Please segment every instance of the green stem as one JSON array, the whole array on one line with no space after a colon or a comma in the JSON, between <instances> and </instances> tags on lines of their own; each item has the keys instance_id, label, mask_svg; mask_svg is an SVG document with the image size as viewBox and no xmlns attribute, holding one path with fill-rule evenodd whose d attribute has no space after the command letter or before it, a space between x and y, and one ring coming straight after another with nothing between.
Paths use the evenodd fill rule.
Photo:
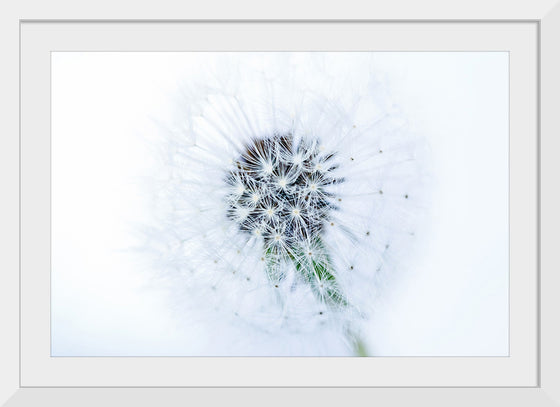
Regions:
<instances>
[{"instance_id":1,"label":"green stem","mask_svg":"<svg viewBox=\"0 0 560 407\"><path fill-rule=\"evenodd\" d=\"M346 334L347 336L351 342L352 346L355 356L363 357L367 357L370 356L365 343L358 335L359 334L354 333L349 329Z\"/></svg>"},{"instance_id":2,"label":"green stem","mask_svg":"<svg viewBox=\"0 0 560 407\"><path fill-rule=\"evenodd\" d=\"M318 236L315 241L316 247L321 250L321 256L313 258L307 257L302 249L295 253L288 256L289 259L294 262L295 267L303 279L309 283L315 296L320 300L325 302L327 306L331 308L342 307L350 307L339 286L334 275L331 271L333 268L330 258L327 254L322 241ZM346 329L346 335L352 345L353 350L355 355L362 357L369 356L365 344L352 329ZM269 248L265 254L267 261L267 271L270 279L274 279L272 271L278 260L273 251Z\"/></svg>"}]
</instances>

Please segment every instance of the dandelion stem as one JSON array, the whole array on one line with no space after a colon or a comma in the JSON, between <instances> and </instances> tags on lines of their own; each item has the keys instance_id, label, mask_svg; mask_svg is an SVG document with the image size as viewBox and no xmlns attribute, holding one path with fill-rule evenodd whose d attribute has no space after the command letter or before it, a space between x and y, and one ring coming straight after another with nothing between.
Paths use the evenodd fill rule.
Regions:
<instances>
[{"instance_id":1,"label":"dandelion stem","mask_svg":"<svg viewBox=\"0 0 560 407\"><path fill-rule=\"evenodd\" d=\"M361 357L366 357L370 356L367 351L367 348L363 340L358 337L354 336L353 339L352 344L354 352L355 355Z\"/></svg>"},{"instance_id":2,"label":"dandelion stem","mask_svg":"<svg viewBox=\"0 0 560 407\"><path fill-rule=\"evenodd\" d=\"M305 282L310 284L312 291L317 298L322 301L331 309L350 308L350 305L344 296L336 280L330 258L326 252L324 243L320 237L316 237L313 246L320 250L321 255L309 258L305 253L302 247L286 256L286 259L293 262L297 271ZM347 328L346 335L356 356L364 357L368 356L367 350L365 344L354 330ZM266 268L269 279L274 277L273 268L277 263L277 255L270 247L265 251L266 264Z\"/></svg>"}]
</instances>

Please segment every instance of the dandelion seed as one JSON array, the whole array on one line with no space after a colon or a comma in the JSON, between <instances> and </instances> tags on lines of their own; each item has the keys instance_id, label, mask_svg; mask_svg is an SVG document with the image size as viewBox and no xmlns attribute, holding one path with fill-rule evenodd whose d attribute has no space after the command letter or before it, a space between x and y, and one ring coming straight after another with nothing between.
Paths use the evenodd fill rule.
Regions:
<instances>
[{"instance_id":1,"label":"dandelion seed","mask_svg":"<svg viewBox=\"0 0 560 407\"><path fill-rule=\"evenodd\" d=\"M287 180L284 178L282 178L278 180L278 185L283 189L285 189L287 186Z\"/></svg>"}]
</instances>

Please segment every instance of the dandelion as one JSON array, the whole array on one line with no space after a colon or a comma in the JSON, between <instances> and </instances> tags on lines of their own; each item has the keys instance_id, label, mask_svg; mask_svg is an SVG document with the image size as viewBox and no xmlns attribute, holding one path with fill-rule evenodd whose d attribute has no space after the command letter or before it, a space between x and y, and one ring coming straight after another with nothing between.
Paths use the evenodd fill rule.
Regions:
<instances>
[{"instance_id":1,"label":"dandelion","mask_svg":"<svg viewBox=\"0 0 560 407\"><path fill-rule=\"evenodd\" d=\"M413 245L415 225L423 195L419 142L394 108L382 83L373 75L371 54L249 53L245 54L220 54L214 70L197 83L186 86L177 105L176 120L168 126L163 162L166 174L157 194L157 225L151 233L153 250L157 253L156 266L204 318L227 317L264 335L325 338L338 335L351 355L366 355L367 349L360 330L372 315L381 274L399 269L400 260ZM265 353L275 355L275 349L267 349ZM286 353L298 355L295 347ZM315 354L330 354L328 350Z\"/></svg>"}]
</instances>

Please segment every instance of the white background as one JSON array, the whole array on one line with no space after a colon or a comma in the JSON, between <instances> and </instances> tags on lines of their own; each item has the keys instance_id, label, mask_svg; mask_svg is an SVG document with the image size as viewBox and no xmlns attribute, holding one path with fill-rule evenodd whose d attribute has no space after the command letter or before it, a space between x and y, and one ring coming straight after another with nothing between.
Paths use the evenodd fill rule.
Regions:
<instances>
[{"instance_id":1,"label":"white background","mask_svg":"<svg viewBox=\"0 0 560 407\"><path fill-rule=\"evenodd\" d=\"M142 136L150 126L149 116L164 115L169 106L167 96L177 85L177 81L202 68L192 54L74 53L54 53L52 60L53 119L52 136L52 355L183 355L201 333L183 330L166 306L165 293L151 289L148 277L138 271L138 265L125 250L135 239L130 225L147 215L140 175L150 171L152 158ZM508 188L508 88L507 53L379 53L379 69L389 75L394 93L412 122L417 123L429 138L433 156L434 187L432 202L435 215L430 236L414 271L395 285L380 302L376 319L371 323L371 340L377 356L436 356L508 355L508 349Z\"/></svg>"}]
</instances>

